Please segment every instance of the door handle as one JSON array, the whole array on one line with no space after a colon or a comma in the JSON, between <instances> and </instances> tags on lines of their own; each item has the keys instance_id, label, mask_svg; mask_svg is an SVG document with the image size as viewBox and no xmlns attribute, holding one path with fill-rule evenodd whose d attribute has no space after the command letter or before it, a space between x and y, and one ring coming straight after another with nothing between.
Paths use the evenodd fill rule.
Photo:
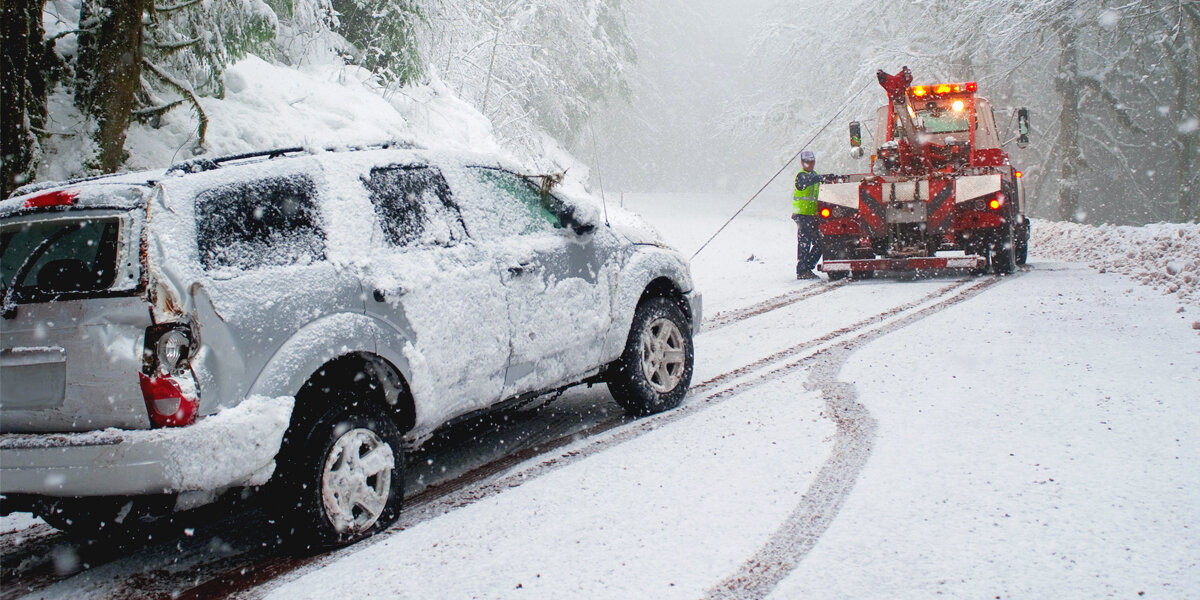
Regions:
<instances>
[{"instance_id":1,"label":"door handle","mask_svg":"<svg viewBox=\"0 0 1200 600\"><path fill-rule=\"evenodd\" d=\"M373 297L376 302L381 303L387 302L388 297L388 293L380 289L376 288L373 291ZM396 288L394 296L403 296L406 294L406 290L402 288Z\"/></svg>"}]
</instances>

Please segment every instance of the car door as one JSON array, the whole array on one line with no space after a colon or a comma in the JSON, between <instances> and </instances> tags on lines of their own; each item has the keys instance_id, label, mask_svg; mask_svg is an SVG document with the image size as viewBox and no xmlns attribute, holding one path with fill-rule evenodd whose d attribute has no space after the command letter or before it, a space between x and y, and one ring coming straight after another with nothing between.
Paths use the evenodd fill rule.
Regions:
<instances>
[{"instance_id":1,"label":"car door","mask_svg":"<svg viewBox=\"0 0 1200 600\"><path fill-rule=\"evenodd\" d=\"M506 398L529 392L549 390L595 372L599 368L603 342L611 324L611 293L614 271L610 260L616 240L607 229L572 223L570 210L551 195L514 173L495 168L469 167L460 173L464 190L460 203L470 235L480 238L496 259L506 294L511 340L510 358L503 391Z\"/></svg>"},{"instance_id":2,"label":"car door","mask_svg":"<svg viewBox=\"0 0 1200 600\"><path fill-rule=\"evenodd\" d=\"M379 343L410 362L410 377L420 421L435 424L487 406L499 400L509 356L509 329L503 287L494 262L477 245L469 244L461 217L440 171L429 165L377 167L362 178L379 221L382 239L374 240L366 275L368 313L389 324L388 333Z\"/></svg>"},{"instance_id":3,"label":"car door","mask_svg":"<svg viewBox=\"0 0 1200 600\"><path fill-rule=\"evenodd\" d=\"M334 259L335 248L329 242L328 186L321 168L312 160L295 160L269 168L258 165L229 168L193 176L166 190L172 210L160 211L155 229L166 272L195 298L205 347L211 350L206 361L212 365L197 374L207 402L215 398L232 403L247 394L254 374L260 373L287 341L304 328L327 317L342 314L363 314L362 286L356 274ZM175 237L189 220L193 208L196 257L190 260L178 255L188 246ZM190 275L186 264L197 262L201 272Z\"/></svg>"}]
</instances>

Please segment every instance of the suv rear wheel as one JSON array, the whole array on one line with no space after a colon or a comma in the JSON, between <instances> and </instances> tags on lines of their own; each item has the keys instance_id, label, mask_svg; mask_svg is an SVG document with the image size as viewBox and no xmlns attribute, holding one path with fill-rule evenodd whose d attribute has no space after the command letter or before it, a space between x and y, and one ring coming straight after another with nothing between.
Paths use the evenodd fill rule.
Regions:
<instances>
[{"instance_id":1,"label":"suv rear wheel","mask_svg":"<svg viewBox=\"0 0 1200 600\"><path fill-rule=\"evenodd\" d=\"M291 472L284 475L281 503L292 509L281 515L297 535L308 538L316 549L341 546L388 528L399 516L403 491L401 434L395 424L380 410L369 403L356 406L331 408L315 420L301 443L292 446L295 453L288 461Z\"/></svg>"},{"instance_id":2,"label":"suv rear wheel","mask_svg":"<svg viewBox=\"0 0 1200 600\"><path fill-rule=\"evenodd\" d=\"M645 301L637 308L624 352L609 376L608 386L614 398L628 413L638 416L650 415L677 407L689 389L693 370L694 352L691 328L681 309L667 298L655 297Z\"/></svg>"}]
</instances>

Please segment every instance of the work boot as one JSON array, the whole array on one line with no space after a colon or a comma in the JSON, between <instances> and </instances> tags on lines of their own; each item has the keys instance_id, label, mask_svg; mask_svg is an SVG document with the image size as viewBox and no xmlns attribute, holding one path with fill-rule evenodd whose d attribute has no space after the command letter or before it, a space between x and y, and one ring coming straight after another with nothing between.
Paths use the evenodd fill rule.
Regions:
<instances>
[{"instance_id":1,"label":"work boot","mask_svg":"<svg viewBox=\"0 0 1200 600\"><path fill-rule=\"evenodd\" d=\"M816 279L819 277L811 271L801 272L797 273L797 280L805 280Z\"/></svg>"}]
</instances>

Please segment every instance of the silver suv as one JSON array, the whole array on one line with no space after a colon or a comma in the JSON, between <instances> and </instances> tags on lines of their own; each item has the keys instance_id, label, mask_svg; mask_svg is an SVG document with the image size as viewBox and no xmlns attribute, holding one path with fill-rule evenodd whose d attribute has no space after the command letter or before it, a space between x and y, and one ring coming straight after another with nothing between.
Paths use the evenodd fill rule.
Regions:
<instances>
[{"instance_id":1,"label":"silver suv","mask_svg":"<svg viewBox=\"0 0 1200 600\"><path fill-rule=\"evenodd\" d=\"M91 531L209 503L225 490L264 485L281 517L320 546L341 545L387 527L397 518L401 502L403 456L448 422L582 383L606 382L616 400L630 413L644 415L676 407L689 387L702 306L684 259L644 229L607 223L594 201L556 191L553 178L525 176L493 157L395 147L319 152L288 150L184 163L168 170L25 188L0 205L0 281L3 285L0 367L0 511L31 510L56 527Z\"/></svg>"}]
</instances>

